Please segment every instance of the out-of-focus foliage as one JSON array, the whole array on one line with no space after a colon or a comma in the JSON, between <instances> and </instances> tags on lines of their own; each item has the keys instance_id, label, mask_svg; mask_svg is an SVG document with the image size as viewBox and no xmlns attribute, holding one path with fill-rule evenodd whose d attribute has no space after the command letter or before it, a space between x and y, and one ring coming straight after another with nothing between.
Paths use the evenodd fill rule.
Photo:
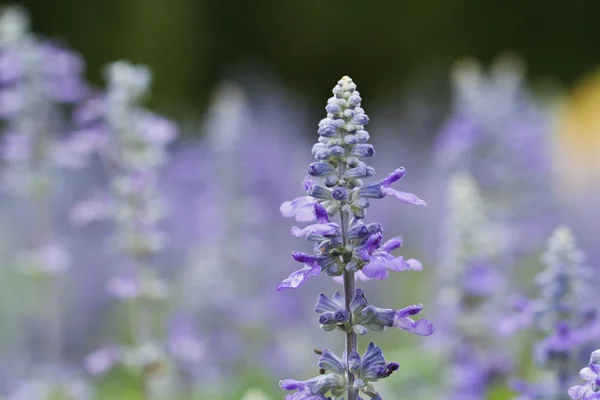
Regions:
<instances>
[{"instance_id":1,"label":"out-of-focus foliage","mask_svg":"<svg viewBox=\"0 0 600 400\"><path fill-rule=\"evenodd\" d=\"M486 63L502 51L514 51L526 58L532 77L558 77L569 84L600 61L600 55L592 38L600 36L600 27L594 18L600 11L600 4L593 0L583 0L567 7L562 1L492 2L475 0L431 1L387 0L367 3L356 0L309 0L298 2L270 0L245 0L232 3L217 0L62 0L50 3L43 0L23 0L22 4L30 10L37 30L45 34L62 37L82 52L89 64L89 74L93 82L100 83L99 68L110 61L124 57L149 64L158 77L152 103L172 115L188 115L190 109L182 106L205 107L212 88L222 79L247 65L260 67L277 74L291 87L316 99L323 97L330 84L345 72L359 82L366 98L396 97L399 89L411 84L411 78L425 70L444 75L447 69L457 58L470 55Z\"/></svg>"}]
</instances>

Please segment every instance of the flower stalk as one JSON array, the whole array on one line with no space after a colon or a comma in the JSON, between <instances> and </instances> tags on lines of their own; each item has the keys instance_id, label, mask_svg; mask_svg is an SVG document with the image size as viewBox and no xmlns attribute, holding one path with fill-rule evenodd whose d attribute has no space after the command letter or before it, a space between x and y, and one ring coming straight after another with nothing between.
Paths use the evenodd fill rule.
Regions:
<instances>
[{"instance_id":1,"label":"flower stalk","mask_svg":"<svg viewBox=\"0 0 600 400\"><path fill-rule=\"evenodd\" d=\"M343 275L343 286L345 306L346 311L351 312L351 300L355 292L355 273L347 270L344 266ZM344 210L345 202L342 202L342 209L340 213L340 218L341 238L343 246L346 247L347 243L347 233L349 226L349 217L348 212ZM357 334L352 330L348 330L345 335L345 350L347 359L352 353L357 351ZM348 370L348 391L347 396L348 400L356 400L358 393L353 387L355 379L354 374ZM345 164L340 162L339 169L339 175L343 176L345 172ZM344 259L345 264L346 266L349 260Z\"/></svg>"}]
</instances>

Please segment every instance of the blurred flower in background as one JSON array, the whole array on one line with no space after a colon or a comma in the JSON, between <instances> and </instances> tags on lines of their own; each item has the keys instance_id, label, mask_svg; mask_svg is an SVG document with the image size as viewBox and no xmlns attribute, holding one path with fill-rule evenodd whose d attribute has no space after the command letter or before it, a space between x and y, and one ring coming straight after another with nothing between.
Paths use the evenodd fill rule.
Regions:
<instances>
[{"instance_id":1,"label":"blurred flower in background","mask_svg":"<svg viewBox=\"0 0 600 400\"><path fill-rule=\"evenodd\" d=\"M402 162L411 173L403 178L403 190L423 194L429 205L400 214L391 200L368 212L390 232L412 232L402 255L422 261L423 274L389 274L384 282L361 282L373 304L406 304L415 298L427 305L437 331L419 346L410 335L380 335L377 342L390 358L402 361L395 379L378 386L382 398L497 400L514 398L513 388L524 398L561 399L592 351L598 348L597 291L592 290L600 264L600 78L597 72L582 77L572 90L545 92L536 84L542 70L573 81L597 61L584 40L573 41L563 54L550 38L557 24L541 24L526 37L498 33L507 26L491 23L509 11L512 19L553 16L551 3L542 9L524 4L513 14L509 5L480 7L465 0L424 10L419 3L383 2L380 8L348 3L342 7L308 2L295 6L258 1L229 10L206 1L175 0L171 7L143 1L64 2L49 8L47 2L28 0L32 17L20 6L0 9L0 278L0 398L15 400L271 400L283 397L275 382L283 376L318 376L313 349L330 348L340 355L342 347L316 325L319 316L306 307L320 292L331 293L335 280L313 280L298 293L276 292L298 248L279 209L304 189L296 178L314 160L310 150L316 136L313 122L323 108L311 96L322 98L332 77L347 73L360 79L373 120L369 124L377 154L372 166L386 172ZM303 197L282 207L282 212L302 223L314 218L312 200ZM591 8L560 7L560 14L578 21L571 29L560 29L564 41L595 14ZM152 69L124 61L111 66L109 85L95 86L110 60L120 58L149 63ZM591 374L585 374L585 383L571 390L571 396L593 391ZM359 18L363 23L359 36L339 27ZM144 339L133 345L131 327L138 327L144 318ZM542 261L538 259L550 234L560 223L569 226L557 230ZM493 26L493 41L476 29L472 17L482 26ZM508 47L523 53L523 59L507 55L488 59ZM470 50L475 56L455 63L447 80L449 63ZM427 328L402 318L396 325L410 329ZM507 382L507 375L523 377L534 384ZM151 392L139 383L142 376L153 382ZM557 373L550 380L540 365ZM410 80L410 90L402 90L401 80ZM386 187L386 194L409 200ZM541 55L549 47L555 58Z\"/></svg>"},{"instance_id":2,"label":"blurred flower in background","mask_svg":"<svg viewBox=\"0 0 600 400\"><path fill-rule=\"evenodd\" d=\"M452 76L454 85L452 114L442 131L435 148L434 164L439 174L444 176L455 171L466 171L474 177L481 190L493 221L509 223L514 225L509 238L512 242L510 252L527 252L539 247L544 237L551 228L553 204L551 192L550 137L550 128L548 116L535 102L524 86L524 75L522 62L513 56L503 56L495 60L487 74L475 60L465 60L455 65Z\"/></svg>"}]
</instances>

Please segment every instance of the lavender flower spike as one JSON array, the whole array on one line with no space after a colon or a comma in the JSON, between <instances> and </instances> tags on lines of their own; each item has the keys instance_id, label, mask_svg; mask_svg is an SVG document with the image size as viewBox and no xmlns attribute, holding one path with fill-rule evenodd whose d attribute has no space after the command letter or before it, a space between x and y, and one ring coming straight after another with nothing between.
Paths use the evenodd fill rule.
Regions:
<instances>
[{"instance_id":1,"label":"lavender flower spike","mask_svg":"<svg viewBox=\"0 0 600 400\"><path fill-rule=\"evenodd\" d=\"M60 155L61 137L67 129L63 122L63 105L77 102L85 93L85 85L81 76L83 62L79 56L54 43L42 39L29 30L30 22L26 11L16 5L0 8L0 155L3 165L0 178L2 190L11 192L31 215L32 229L27 230L26 244L13 248L14 259L7 261L43 294L30 305L41 312L32 315L37 330L45 332L39 340L40 347L22 360L23 371L35 367L49 372L41 374L28 370L29 379L16 386L15 398L32 398L36 396L32 390L34 386L45 387L49 392L70 391L65 375L72 373L64 368L63 329L64 294L61 277L72 265L70 252L62 244L58 232L54 201L59 187L59 169L64 166L63 159ZM72 382L83 383L77 378L73 377ZM74 396L85 400L86 395Z\"/></svg>"},{"instance_id":2,"label":"lavender flower spike","mask_svg":"<svg viewBox=\"0 0 600 400\"><path fill-rule=\"evenodd\" d=\"M474 179L466 174L457 174L450 180L447 195L447 213L441 239L441 249L436 288L438 302L435 308L438 313L438 340L433 343L451 362L447 382L443 390L447 398L454 400L486 398L493 377L506 375L505 365L510 364L495 338L501 307L503 277L494 266L502 249L501 231L489 222L486 209ZM484 285L489 276L493 285ZM427 328L415 326L417 330Z\"/></svg>"},{"instance_id":3,"label":"lavender flower spike","mask_svg":"<svg viewBox=\"0 0 600 400\"><path fill-rule=\"evenodd\" d=\"M535 277L541 294L536 301L535 329L546 337L534 345L534 358L537 364L553 373L555 379L544 386L550 388L549 396L553 398L562 398L568 389L571 382L571 372L575 366L576 356L582 350L584 345L589 344L597 338L594 334L591 338L590 333L595 331L598 321L592 316L598 313L593 301L594 289L591 282L594 282L592 270L584 264L585 256L577 247L574 236L568 228L563 226L557 228L549 240L547 250L543 255L542 260L546 268ZM582 377L589 383L569 389L569 393L573 399L595 399L593 391L597 390L595 384L597 377L600 352L594 352L590 361L590 367L582 369Z\"/></svg>"},{"instance_id":4,"label":"lavender flower spike","mask_svg":"<svg viewBox=\"0 0 600 400\"><path fill-rule=\"evenodd\" d=\"M143 385L145 398L153 397L153 377L148 370L166 362L166 352L160 338L155 338L150 303L165 300L169 293L167 285L159 278L153 264L156 255L162 248L165 241L159 225L168 214L158 185L159 173L167 158L167 146L176 137L176 128L170 123L144 109L140 104L150 89L151 73L148 67L141 65L133 65L123 60L110 64L106 71L107 91L102 100L102 134L106 136L106 143L100 150L110 169L112 189L109 212L116 226L116 241L123 255L129 260L121 275L110 282L107 290L118 299L132 303L130 319L133 343L91 353L87 360L87 366L91 373L100 374L116 363L122 363L135 369L139 374Z\"/></svg>"},{"instance_id":5,"label":"lavender flower spike","mask_svg":"<svg viewBox=\"0 0 600 400\"><path fill-rule=\"evenodd\" d=\"M345 353L340 359L328 350L324 350L318 365L324 374L305 381L289 379L279 382L282 389L295 392L287 396L285 400L330 400L343 398L347 400L362 400L359 394L373 400L382 400L372 383L389 376L400 367L397 363L387 363L380 348L371 342L362 358L357 351L357 335L393 327L426 337L434 332L433 325L426 320L414 321L410 317L421 312L422 305L413 305L400 310L381 308L369 305L363 291L355 288L355 276L363 276L367 279L385 279L390 271L421 270L423 266L416 260L393 256L391 252L402 246L402 238L396 237L384 243L381 223L363 224L370 198L392 196L405 203L422 206L426 203L414 195L391 189L391 185L404 176L404 168L399 168L383 180L364 184L363 179L373 176L376 171L364 162L376 154L373 146L367 143L369 135L364 128L369 120L361 106L361 98L352 80L346 76L341 79L335 87L326 107L327 117L320 121L318 129L319 139L311 150L316 161L307 168L312 179L304 182L308 197L301 197L283 204L280 210L284 216L307 222L314 220L307 217L307 209L311 206L316 223L303 228L293 227L291 231L294 236L303 237L314 243L314 254L294 252L294 259L305 264L303 268L294 272L277 286L278 290L298 287L322 272L343 282L343 293L336 292L331 299L321 293L315 307L323 331L342 331L345 335ZM332 218L339 215L339 222L332 222Z\"/></svg>"}]
</instances>

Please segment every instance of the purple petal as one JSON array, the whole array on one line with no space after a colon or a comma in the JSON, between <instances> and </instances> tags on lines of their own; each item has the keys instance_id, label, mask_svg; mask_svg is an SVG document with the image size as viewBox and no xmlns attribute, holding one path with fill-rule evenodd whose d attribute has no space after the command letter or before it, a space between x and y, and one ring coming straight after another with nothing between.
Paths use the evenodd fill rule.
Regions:
<instances>
[{"instance_id":1,"label":"purple petal","mask_svg":"<svg viewBox=\"0 0 600 400\"><path fill-rule=\"evenodd\" d=\"M293 289L297 288L303 284L309 279L313 277L318 275L321 271L321 266L315 266L305 265L302 269L295 271L287 278L280 283L277 287L277 291L288 289Z\"/></svg>"},{"instance_id":2,"label":"purple petal","mask_svg":"<svg viewBox=\"0 0 600 400\"><path fill-rule=\"evenodd\" d=\"M394 183L400 180L405 174L405 170L402 166L394 171L386 178L382 181L382 187L386 188L390 186Z\"/></svg>"},{"instance_id":3,"label":"purple petal","mask_svg":"<svg viewBox=\"0 0 600 400\"><path fill-rule=\"evenodd\" d=\"M421 271L423 268L422 264L417 260L415 259L407 259L406 262L407 268L405 269L417 271Z\"/></svg>"},{"instance_id":4,"label":"purple petal","mask_svg":"<svg viewBox=\"0 0 600 400\"><path fill-rule=\"evenodd\" d=\"M327 211L326 210L320 203L315 202L314 205L314 210L315 216L319 224L325 224L330 222Z\"/></svg>"},{"instance_id":5,"label":"purple petal","mask_svg":"<svg viewBox=\"0 0 600 400\"><path fill-rule=\"evenodd\" d=\"M279 385L282 389L287 390L303 390L307 387L306 386L303 382L291 379L287 379L279 382Z\"/></svg>"},{"instance_id":6,"label":"purple petal","mask_svg":"<svg viewBox=\"0 0 600 400\"><path fill-rule=\"evenodd\" d=\"M389 268L395 271L400 272L408 270L418 271L422 270L422 264L418 260L414 259L405 260L404 257L400 256L395 258L389 262Z\"/></svg>"},{"instance_id":7,"label":"purple petal","mask_svg":"<svg viewBox=\"0 0 600 400\"><path fill-rule=\"evenodd\" d=\"M403 241L403 237L394 237L389 240L381 246L381 250L385 252L389 253L402 246Z\"/></svg>"},{"instance_id":8,"label":"purple petal","mask_svg":"<svg viewBox=\"0 0 600 400\"><path fill-rule=\"evenodd\" d=\"M422 311L423 306L420 304L414 304L416 305L411 305L397 311L396 316L398 318L402 318L410 316L416 315Z\"/></svg>"},{"instance_id":9,"label":"purple petal","mask_svg":"<svg viewBox=\"0 0 600 400\"><path fill-rule=\"evenodd\" d=\"M293 252L292 255L293 259L298 262L304 263L313 266L317 266L316 258L313 256L305 253L299 252Z\"/></svg>"},{"instance_id":10,"label":"purple petal","mask_svg":"<svg viewBox=\"0 0 600 400\"><path fill-rule=\"evenodd\" d=\"M432 334L435 330L433 326L428 320L424 319L415 322L415 321L410 318L406 317L398 317L398 314L394 320L393 326L411 333L422 336L428 336Z\"/></svg>"},{"instance_id":11,"label":"purple petal","mask_svg":"<svg viewBox=\"0 0 600 400\"><path fill-rule=\"evenodd\" d=\"M379 258L373 258L372 261L365 265L361 270L366 277L372 279L381 280L386 279L389 275L388 266L386 262Z\"/></svg>"},{"instance_id":12,"label":"purple petal","mask_svg":"<svg viewBox=\"0 0 600 400\"><path fill-rule=\"evenodd\" d=\"M394 197L398 200L404 203L420 206L426 206L426 202L419 198L415 195L411 193L403 192L387 187L383 187L381 190L385 196L389 196Z\"/></svg>"},{"instance_id":13,"label":"purple petal","mask_svg":"<svg viewBox=\"0 0 600 400\"><path fill-rule=\"evenodd\" d=\"M295 217L296 221L301 222L312 222L315 218L313 205L315 201L312 197L308 196L302 196L291 201L287 201L281 204L280 209L281 215L287 218L291 217Z\"/></svg>"},{"instance_id":14,"label":"purple petal","mask_svg":"<svg viewBox=\"0 0 600 400\"><path fill-rule=\"evenodd\" d=\"M316 235L327 236L336 235L337 231L336 227L329 224L315 224L307 226L303 229L293 226L290 231L294 236L299 237L304 237L310 235Z\"/></svg>"},{"instance_id":15,"label":"purple petal","mask_svg":"<svg viewBox=\"0 0 600 400\"><path fill-rule=\"evenodd\" d=\"M581 399L589 392L591 388L590 384L586 383L586 384L579 385L569 388L568 393L571 398L572 399L577 400Z\"/></svg>"}]
</instances>

